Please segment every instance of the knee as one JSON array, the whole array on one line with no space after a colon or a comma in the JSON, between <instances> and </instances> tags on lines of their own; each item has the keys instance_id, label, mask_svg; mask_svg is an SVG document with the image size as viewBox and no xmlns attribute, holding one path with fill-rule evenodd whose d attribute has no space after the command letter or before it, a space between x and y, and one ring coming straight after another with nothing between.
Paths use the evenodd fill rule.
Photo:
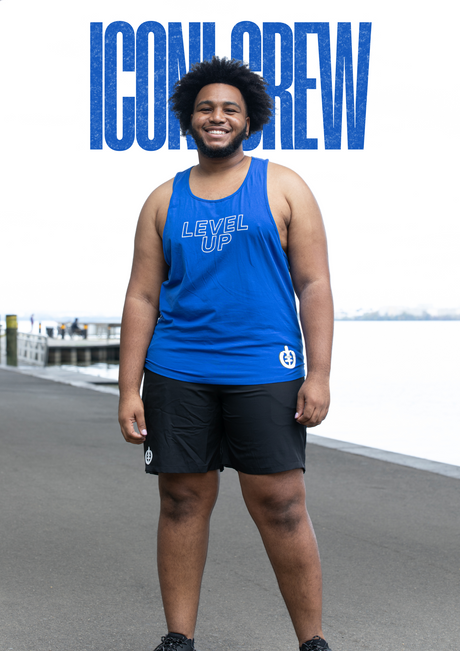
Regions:
<instances>
[{"instance_id":1,"label":"knee","mask_svg":"<svg viewBox=\"0 0 460 651\"><path fill-rule=\"evenodd\" d=\"M306 508L304 499L298 495L294 494L289 496L267 495L260 499L256 510L257 514L256 521L259 520L261 524L268 526L272 529L276 530L281 534L291 534L297 531L301 523L306 516Z\"/></svg>"},{"instance_id":2,"label":"knee","mask_svg":"<svg viewBox=\"0 0 460 651\"><path fill-rule=\"evenodd\" d=\"M176 523L183 522L198 517L209 517L214 506L217 496L216 492L208 487L205 491L204 489L175 480L170 482L164 480L160 489L161 503L161 512L162 516Z\"/></svg>"}]
</instances>

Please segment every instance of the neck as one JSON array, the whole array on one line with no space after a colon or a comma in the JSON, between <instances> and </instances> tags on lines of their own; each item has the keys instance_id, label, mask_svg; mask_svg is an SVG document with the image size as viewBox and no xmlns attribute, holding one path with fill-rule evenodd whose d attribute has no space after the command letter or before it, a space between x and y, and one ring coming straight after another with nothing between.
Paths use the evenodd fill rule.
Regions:
<instances>
[{"instance_id":1,"label":"neck","mask_svg":"<svg viewBox=\"0 0 460 651\"><path fill-rule=\"evenodd\" d=\"M208 175L217 174L234 169L244 164L247 159L241 146L237 151L225 158L208 158L198 150L198 158L199 162L196 169L200 173Z\"/></svg>"}]
</instances>

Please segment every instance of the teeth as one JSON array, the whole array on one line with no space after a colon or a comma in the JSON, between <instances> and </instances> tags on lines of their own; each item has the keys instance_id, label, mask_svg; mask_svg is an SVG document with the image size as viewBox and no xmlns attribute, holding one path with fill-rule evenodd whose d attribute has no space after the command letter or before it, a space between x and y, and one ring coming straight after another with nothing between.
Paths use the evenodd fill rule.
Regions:
<instances>
[{"instance_id":1,"label":"teeth","mask_svg":"<svg viewBox=\"0 0 460 651\"><path fill-rule=\"evenodd\" d=\"M225 134L226 132L227 131L219 130L208 130L208 133L217 134Z\"/></svg>"}]
</instances>

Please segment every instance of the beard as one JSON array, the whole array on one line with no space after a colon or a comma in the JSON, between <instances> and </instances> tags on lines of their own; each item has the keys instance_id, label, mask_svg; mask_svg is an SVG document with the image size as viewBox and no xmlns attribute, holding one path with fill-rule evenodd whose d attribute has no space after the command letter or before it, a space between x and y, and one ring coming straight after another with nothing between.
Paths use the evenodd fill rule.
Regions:
<instances>
[{"instance_id":1,"label":"beard","mask_svg":"<svg viewBox=\"0 0 460 651\"><path fill-rule=\"evenodd\" d=\"M207 145L195 129L190 125L189 132L193 138L200 152L205 156L209 158L224 158L231 155L238 150L242 143L246 138L246 124L241 132L237 134L231 142L226 147L211 147Z\"/></svg>"}]
</instances>

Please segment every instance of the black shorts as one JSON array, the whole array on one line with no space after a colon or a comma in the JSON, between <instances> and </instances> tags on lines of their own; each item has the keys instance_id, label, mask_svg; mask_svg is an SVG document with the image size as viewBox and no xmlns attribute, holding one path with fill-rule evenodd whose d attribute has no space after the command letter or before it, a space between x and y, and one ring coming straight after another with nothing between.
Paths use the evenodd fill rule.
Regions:
<instances>
[{"instance_id":1,"label":"black shorts","mask_svg":"<svg viewBox=\"0 0 460 651\"><path fill-rule=\"evenodd\" d=\"M146 369L143 390L147 435L144 445L145 471L150 474L167 473L202 473L227 467L249 474L269 474L299 468L305 469L306 428L295 421L297 393L303 382L303 378L292 381L257 385L217 385L186 382L168 378L154 373Z\"/></svg>"}]
</instances>

